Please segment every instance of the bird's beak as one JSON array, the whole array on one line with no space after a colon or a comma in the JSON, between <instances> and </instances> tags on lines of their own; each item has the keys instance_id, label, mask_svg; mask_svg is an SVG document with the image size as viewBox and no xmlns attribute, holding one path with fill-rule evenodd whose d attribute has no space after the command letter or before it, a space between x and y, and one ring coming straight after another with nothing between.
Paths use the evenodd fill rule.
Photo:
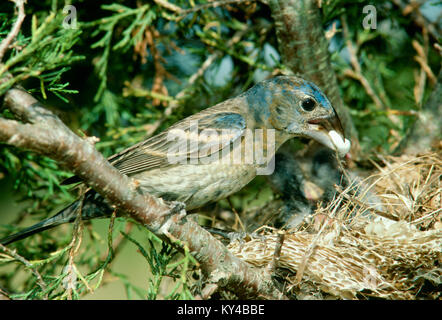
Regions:
<instances>
[{"instance_id":1,"label":"bird's beak","mask_svg":"<svg viewBox=\"0 0 442 320\"><path fill-rule=\"evenodd\" d=\"M341 157L348 153L350 149L351 145L350 140L346 139L344 135L344 131L341 122L337 116L329 117L318 119L308 121L308 135L312 138L330 148L338 152Z\"/></svg>"}]
</instances>

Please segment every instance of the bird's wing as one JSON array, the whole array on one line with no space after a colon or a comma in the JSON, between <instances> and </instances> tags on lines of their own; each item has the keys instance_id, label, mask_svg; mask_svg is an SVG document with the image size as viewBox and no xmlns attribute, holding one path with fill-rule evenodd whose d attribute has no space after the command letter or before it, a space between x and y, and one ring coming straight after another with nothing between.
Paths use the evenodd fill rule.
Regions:
<instances>
[{"instance_id":1,"label":"bird's wing","mask_svg":"<svg viewBox=\"0 0 442 320\"><path fill-rule=\"evenodd\" d=\"M122 152L110 158L109 161L121 172L128 175L143 171L166 166L175 163L187 163L188 160L206 158L228 146L242 136L246 127L246 121L240 114L231 112L218 112L211 114L207 114L201 117L190 117L178 123L167 130L147 140L135 148L131 148L126 152Z\"/></svg>"},{"instance_id":2,"label":"bird's wing","mask_svg":"<svg viewBox=\"0 0 442 320\"><path fill-rule=\"evenodd\" d=\"M191 159L198 161L199 159L206 158L220 151L234 142L244 134L246 127L246 122L243 116L236 112L223 112L218 109L206 109L205 112L192 116L181 121L172 126L167 130L159 134L126 149L108 158L108 161L122 173L129 175L148 170L168 166L174 163L184 161L184 163ZM71 177L64 181L63 184L69 184L81 181L75 177Z\"/></svg>"}]
</instances>

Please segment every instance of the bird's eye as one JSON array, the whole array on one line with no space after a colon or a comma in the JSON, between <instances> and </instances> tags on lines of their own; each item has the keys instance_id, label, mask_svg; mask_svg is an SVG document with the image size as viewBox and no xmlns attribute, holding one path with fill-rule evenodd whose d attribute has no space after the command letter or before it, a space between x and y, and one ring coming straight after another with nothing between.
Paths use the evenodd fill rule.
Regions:
<instances>
[{"instance_id":1,"label":"bird's eye","mask_svg":"<svg viewBox=\"0 0 442 320\"><path fill-rule=\"evenodd\" d=\"M312 111L316 106L316 101L314 99L310 98L307 98L303 100L301 104L302 108L306 111Z\"/></svg>"}]
</instances>

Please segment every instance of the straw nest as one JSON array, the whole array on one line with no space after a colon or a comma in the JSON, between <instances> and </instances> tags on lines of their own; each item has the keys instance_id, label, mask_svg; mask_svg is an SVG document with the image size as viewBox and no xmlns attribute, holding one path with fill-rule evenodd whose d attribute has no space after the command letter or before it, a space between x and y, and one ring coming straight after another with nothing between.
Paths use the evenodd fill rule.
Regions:
<instances>
[{"instance_id":1,"label":"straw nest","mask_svg":"<svg viewBox=\"0 0 442 320\"><path fill-rule=\"evenodd\" d=\"M379 167L376 173L363 181L355 182L344 190L340 190L334 200L325 208L316 209L315 214L294 229L285 231L264 227L246 240L236 240L231 242L228 247L231 252L254 266L267 268L284 276L287 292L296 294L297 298L310 299L319 299L327 297L349 299L371 297L392 299L439 298L442 279L441 255L442 247L442 221L441 196L442 158L440 154L426 154L415 156L391 157L384 159L385 166Z\"/></svg>"}]
</instances>

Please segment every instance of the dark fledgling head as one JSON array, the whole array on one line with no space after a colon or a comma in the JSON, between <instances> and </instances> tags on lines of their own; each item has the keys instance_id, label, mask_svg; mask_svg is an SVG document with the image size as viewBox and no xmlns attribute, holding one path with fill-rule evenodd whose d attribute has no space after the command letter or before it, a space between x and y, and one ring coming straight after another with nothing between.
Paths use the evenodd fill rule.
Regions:
<instances>
[{"instance_id":1,"label":"dark fledgling head","mask_svg":"<svg viewBox=\"0 0 442 320\"><path fill-rule=\"evenodd\" d=\"M289 136L301 136L314 139L328 147L339 152L342 156L350 150L350 141L345 139L342 126L337 114L325 94L313 83L297 77L291 76L278 76L261 82L246 92L246 96L250 112L252 113L257 124L261 124L285 133Z\"/></svg>"}]
</instances>

